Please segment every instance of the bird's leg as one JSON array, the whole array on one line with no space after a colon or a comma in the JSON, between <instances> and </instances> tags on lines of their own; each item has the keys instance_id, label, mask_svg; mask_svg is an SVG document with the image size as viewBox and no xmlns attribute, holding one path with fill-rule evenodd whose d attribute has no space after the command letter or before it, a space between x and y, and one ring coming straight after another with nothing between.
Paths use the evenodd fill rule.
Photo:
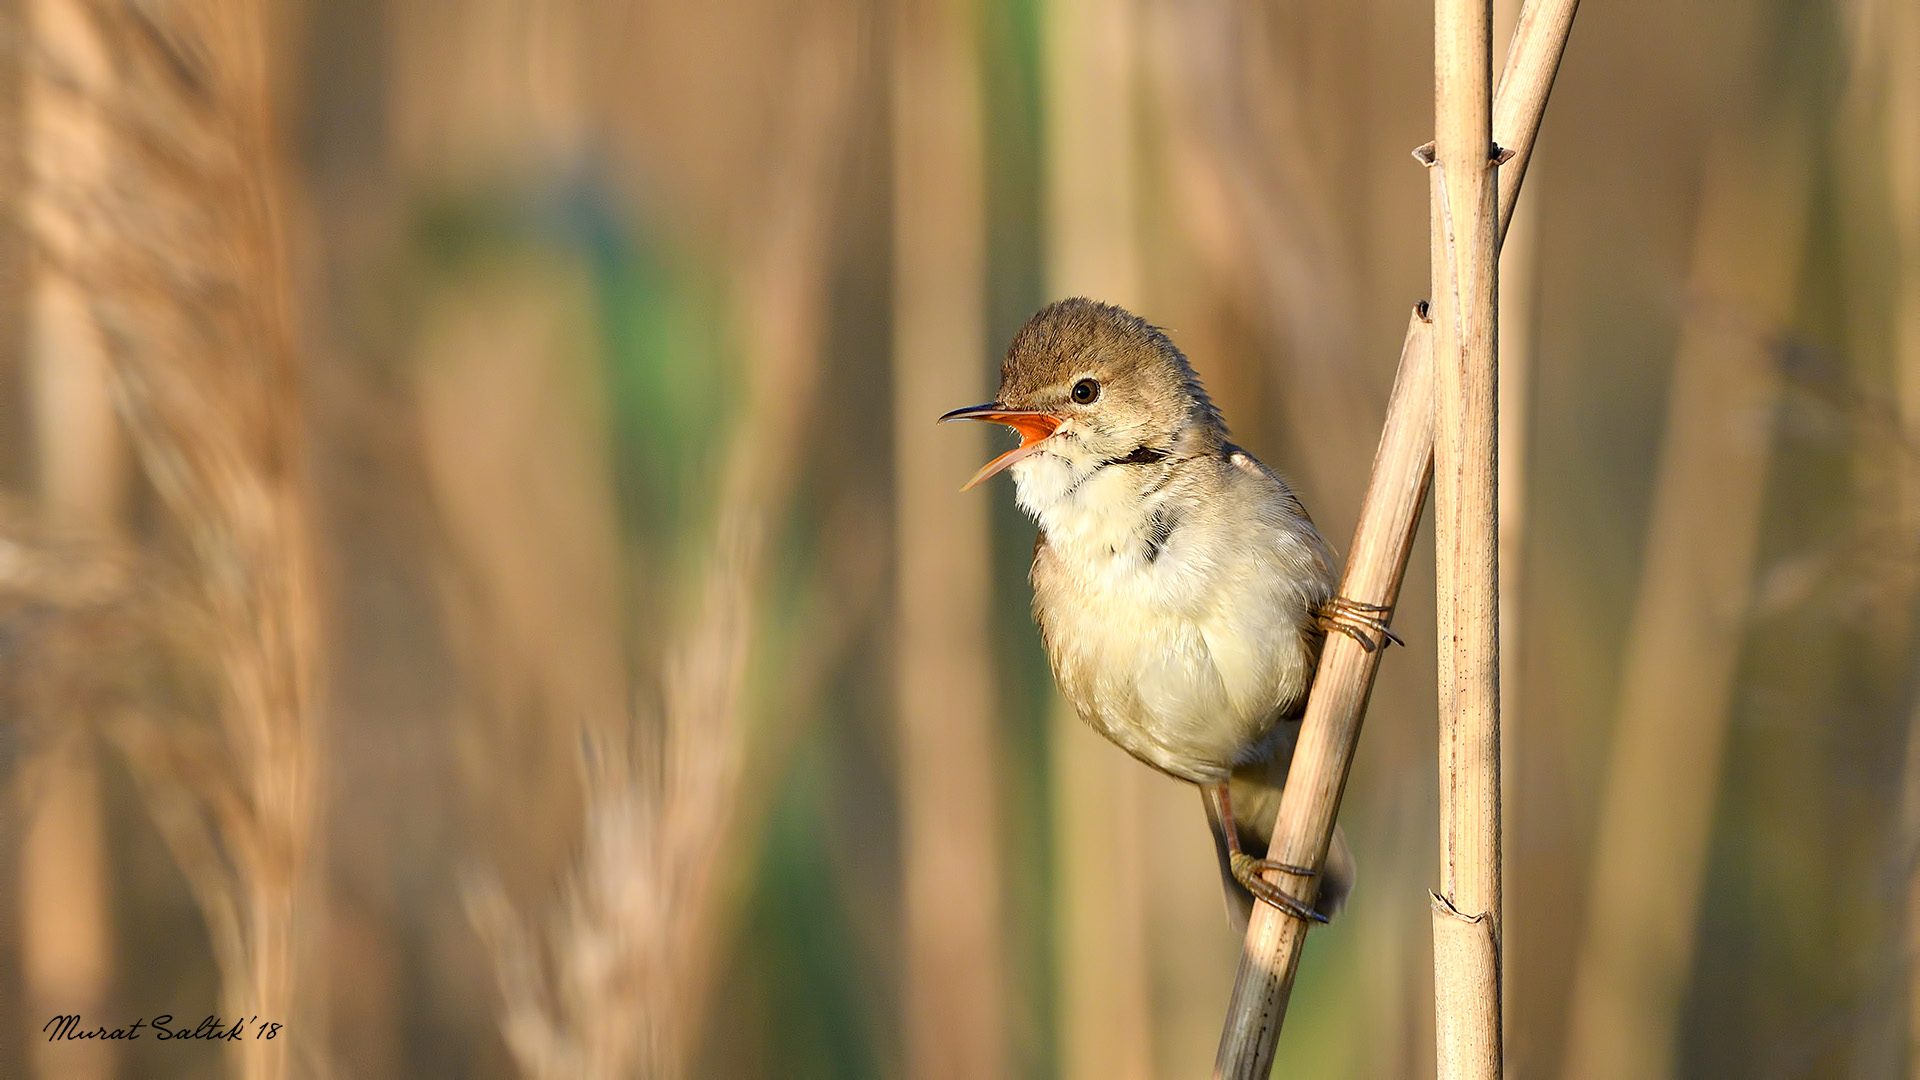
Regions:
<instances>
[{"instance_id":1,"label":"bird's leg","mask_svg":"<svg viewBox=\"0 0 1920 1080\"><path fill-rule=\"evenodd\" d=\"M1390 642L1404 646L1405 642L1389 628L1383 617L1392 613L1389 606L1364 603L1340 596L1335 596L1321 604L1314 613L1317 626L1324 632L1339 632L1348 635L1370 653ZM1368 631L1380 635L1380 641L1370 637Z\"/></svg>"},{"instance_id":2,"label":"bird's leg","mask_svg":"<svg viewBox=\"0 0 1920 1080\"><path fill-rule=\"evenodd\" d=\"M1268 859L1257 859L1242 852L1231 808L1228 784L1203 785L1202 790L1221 826L1229 855L1229 865L1235 879L1257 898L1294 917L1313 922L1326 923L1327 918L1264 877L1264 873L1269 870L1307 877L1317 876L1317 871Z\"/></svg>"}]
</instances>

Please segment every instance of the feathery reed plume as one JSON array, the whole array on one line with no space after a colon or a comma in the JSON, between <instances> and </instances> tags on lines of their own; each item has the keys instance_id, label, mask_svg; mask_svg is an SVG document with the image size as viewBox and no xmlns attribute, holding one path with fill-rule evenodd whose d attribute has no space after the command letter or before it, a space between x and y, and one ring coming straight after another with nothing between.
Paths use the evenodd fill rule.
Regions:
<instances>
[{"instance_id":1,"label":"feathery reed plume","mask_svg":"<svg viewBox=\"0 0 1920 1080\"><path fill-rule=\"evenodd\" d=\"M859 26L857 13L835 3L817 11L800 36L773 170L762 193L764 211L746 231L734 281L746 367L746 399L718 477L713 537L689 609L674 626L658 681L658 715L586 718L582 772L583 842L555 910L529 923L494 878L478 874L468 887L469 909L495 960L508 1046L528 1077L678 1077L692 1070L723 927L721 910L748 747L743 693L766 571L763 535L791 494L802 433L817 395L834 195L851 112L850 77Z\"/></svg>"},{"instance_id":2,"label":"feathery reed plume","mask_svg":"<svg viewBox=\"0 0 1920 1080\"><path fill-rule=\"evenodd\" d=\"M504 1006L504 1034L524 1076L557 1080L686 1075L699 1026L709 942L701 925L728 830L724 799L740 769L740 699L751 633L750 566L759 542L733 522L709 564L695 611L667 661L658 731L622 730L606 724L587 733L583 756L584 845L559 906L538 932L525 924L493 879L479 878L469 888L470 911L493 954Z\"/></svg>"},{"instance_id":3,"label":"feathery reed plume","mask_svg":"<svg viewBox=\"0 0 1920 1080\"><path fill-rule=\"evenodd\" d=\"M1141 787L1138 765L1091 734L1057 694L1049 727L1056 960L1061 1073L1072 1080L1095 1077L1134 1078L1151 1074L1153 1033ZM1139 197L1136 171L1139 11L1127 0L1076 0L1046 5L1043 29L1048 173L1044 207L1049 236L1044 257L1047 291L1054 297L1084 295L1139 309L1144 286L1138 230Z\"/></svg>"},{"instance_id":4,"label":"feathery reed plume","mask_svg":"<svg viewBox=\"0 0 1920 1080\"><path fill-rule=\"evenodd\" d=\"M222 979L221 1009L224 1015L294 1025L282 1038L238 1040L231 1051L237 1073L274 1080L289 1075L297 1055L316 1069L324 1055L324 1031L303 949L311 928L309 860L318 809L319 748L314 693L319 650L302 458L297 345L283 237L284 202L268 73L269 11L257 0L193 0L161 5L95 0L45 1L46 23L90 37L89 51L48 48L30 61L62 109L100 123L97 155L35 157L37 195L28 224L42 260L79 289L106 345L113 398L141 465L165 507L196 611L180 615L199 629L197 663L218 720L210 726L129 708L114 729L208 920Z\"/></svg>"},{"instance_id":5,"label":"feathery reed plume","mask_svg":"<svg viewBox=\"0 0 1920 1080\"><path fill-rule=\"evenodd\" d=\"M1780 386L1769 343L1792 315L1807 223L1813 144L1807 118L1788 115L1720 140L1711 150L1694 246L1688 307L1678 343L1642 572L1629 630L1616 723L1595 841L1587 920L1574 970L1565 1069L1574 1078L1655 1078L1673 1074L1674 1044L1689 972L1736 673L1758 547Z\"/></svg>"},{"instance_id":6,"label":"feathery reed plume","mask_svg":"<svg viewBox=\"0 0 1920 1080\"><path fill-rule=\"evenodd\" d=\"M897 7L892 72L894 171L894 393L896 604L895 696L900 736L908 1074L916 1077L995 1078L1009 1069L1005 1028L993 668L988 634L991 596L988 503L961 493L959 483L986 442L982 430L959 437L928 422L957 403L986 399L986 175L975 5L967 0L912 0Z\"/></svg>"}]
</instances>

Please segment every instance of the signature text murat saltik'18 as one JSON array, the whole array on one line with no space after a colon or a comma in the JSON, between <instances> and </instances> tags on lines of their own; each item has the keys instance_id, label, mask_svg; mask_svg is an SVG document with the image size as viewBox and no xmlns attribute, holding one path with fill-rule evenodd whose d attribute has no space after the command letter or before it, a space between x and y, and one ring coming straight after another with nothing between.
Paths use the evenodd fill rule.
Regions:
<instances>
[{"instance_id":1,"label":"signature text murat saltik'18","mask_svg":"<svg viewBox=\"0 0 1920 1080\"><path fill-rule=\"evenodd\" d=\"M141 1017L131 1025L115 1028L83 1026L80 1014L57 1015L41 1028L50 1041L89 1039L128 1040L141 1038L148 1031L161 1041L180 1039L238 1041L250 1033L252 1038L272 1040L281 1032L282 1024L273 1021L262 1022L256 1017L239 1020L229 1025L216 1016L207 1016L192 1028L178 1026L172 1014L157 1015L151 1022Z\"/></svg>"}]
</instances>

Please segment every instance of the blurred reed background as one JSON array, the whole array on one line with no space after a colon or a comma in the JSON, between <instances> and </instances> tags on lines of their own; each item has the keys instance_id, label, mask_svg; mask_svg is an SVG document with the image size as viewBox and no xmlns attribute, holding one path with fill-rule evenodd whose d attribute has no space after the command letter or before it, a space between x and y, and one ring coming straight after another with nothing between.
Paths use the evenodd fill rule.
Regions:
<instances>
[{"instance_id":1,"label":"blurred reed background","mask_svg":"<svg viewBox=\"0 0 1920 1080\"><path fill-rule=\"evenodd\" d=\"M1031 532L1003 483L957 492L1000 436L931 422L992 395L998 353L1033 308L1074 292L1125 303L1173 331L1248 447L1291 477L1337 547L1352 531L1409 304L1427 293L1427 179L1407 152L1431 136L1431 8L1410 0L716 0L0 0L0 817L0 1075L50 1077L1189 1077L1207 1068L1236 958L1196 797L1085 732L1059 708L1026 609ZM1920 1070L1920 286L1920 8L1907 0L1622 2L1580 12L1504 260L1508 1048L1511 1076L1896 1076ZM1430 541L1412 574L1342 817L1362 868L1349 912L1311 938L1278 1057L1285 1076L1419 1077L1433 1072L1429 914L1437 842ZM283 1022L273 1043L46 1043L56 1013L110 1026L219 1012Z\"/></svg>"}]
</instances>

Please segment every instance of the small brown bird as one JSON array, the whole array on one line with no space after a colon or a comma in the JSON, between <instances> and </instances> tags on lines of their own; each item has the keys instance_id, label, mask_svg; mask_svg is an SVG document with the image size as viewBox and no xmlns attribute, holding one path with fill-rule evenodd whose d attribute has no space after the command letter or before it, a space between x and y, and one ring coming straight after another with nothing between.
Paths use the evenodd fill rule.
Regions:
<instances>
[{"instance_id":1,"label":"small brown bird","mask_svg":"<svg viewBox=\"0 0 1920 1080\"><path fill-rule=\"evenodd\" d=\"M1261 876L1269 868L1300 875L1310 871L1248 856L1242 847L1267 848L1324 633L1348 632L1370 650L1393 638L1376 609L1337 598L1333 555L1287 483L1229 440L1227 428L1184 355L1161 330L1117 307L1077 297L1044 307L1018 332L1002 363L998 400L941 417L1004 423L1021 434L1021 445L989 461L965 486L969 488L1004 469L1012 472L1019 505L1039 523L1032 568L1033 608L1058 686L1082 720L1140 761L1201 788L1234 923L1243 928L1255 896L1299 917L1323 921L1339 909L1354 882L1354 863L1337 831L1315 909L1308 909Z\"/></svg>"}]
</instances>

